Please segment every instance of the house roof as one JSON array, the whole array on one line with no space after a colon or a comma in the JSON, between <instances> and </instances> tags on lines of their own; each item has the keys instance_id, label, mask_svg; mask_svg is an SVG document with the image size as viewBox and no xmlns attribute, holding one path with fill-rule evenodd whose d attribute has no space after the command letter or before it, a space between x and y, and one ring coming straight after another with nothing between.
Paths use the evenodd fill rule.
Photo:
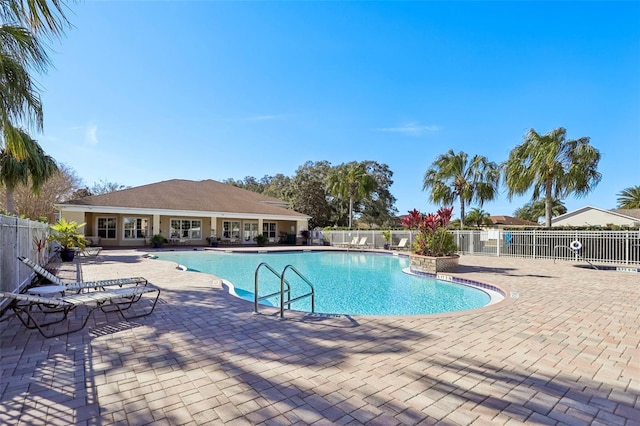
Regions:
<instances>
[{"instance_id":1,"label":"house roof","mask_svg":"<svg viewBox=\"0 0 640 426\"><path fill-rule=\"evenodd\" d=\"M634 209L612 209L611 212L626 216L633 218L640 219L640 208L636 208Z\"/></svg>"},{"instance_id":2,"label":"house roof","mask_svg":"<svg viewBox=\"0 0 640 426\"><path fill-rule=\"evenodd\" d=\"M593 210L612 215L622 217L626 219L635 220L640 219L640 209L613 209L609 210L603 209L597 207L589 206L582 207L554 218L554 221L559 221L559 220L573 217L590 210Z\"/></svg>"},{"instance_id":3,"label":"house roof","mask_svg":"<svg viewBox=\"0 0 640 426\"><path fill-rule=\"evenodd\" d=\"M301 219L310 217L301 213L288 209L284 201L213 180L194 181L188 180L174 179L161 182L116 191L105 194L85 197L57 204L62 207L70 206L134 208L160 210L178 210L227 213L244 213L266 215L279 215L296 216Z\"/></svg>"},{"instance_id":4,"label":"house roof","mask_svg":"<svg viewBox=\"0 0 640 426\"><path fill-rule=\"evenodd\" d=\"M538 223L509 216L489 216L489 220L490 219L494 225L511 226L540 226Z\"/></svg>"}]
</instances>

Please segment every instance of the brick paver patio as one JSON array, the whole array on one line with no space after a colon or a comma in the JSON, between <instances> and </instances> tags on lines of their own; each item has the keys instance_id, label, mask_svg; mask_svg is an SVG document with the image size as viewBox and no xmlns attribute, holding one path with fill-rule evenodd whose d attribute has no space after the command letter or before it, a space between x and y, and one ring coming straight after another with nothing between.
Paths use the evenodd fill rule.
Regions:
<instances>
[{"instance_id":1,"label":"brick paver patio","mask_svg":"<svg viewBox=\"0 0 640 426\"><path fill-rule=\"evenodd\" d=\"M62 265L59 274L68 280L143 276L162 289L161 301L152 315L133 321L122 321L113 314L96 313L84 330L61 338L44 339L38 332L25 329L16 318L0 322L0 424L176 425L311 424L317 425L474 424L640 425L640 274L583 269L566 262L462 256L459 276L501 286L510 297L496 306L454 314L402 317L312 317L292 313L282 322L266 310L260 315L252 315L253 305L228 295L214 276L177 270L174 264L143 258L138 250L106 250L96 259L84 258L75 263Z\"/></svg>"}]
</instances>

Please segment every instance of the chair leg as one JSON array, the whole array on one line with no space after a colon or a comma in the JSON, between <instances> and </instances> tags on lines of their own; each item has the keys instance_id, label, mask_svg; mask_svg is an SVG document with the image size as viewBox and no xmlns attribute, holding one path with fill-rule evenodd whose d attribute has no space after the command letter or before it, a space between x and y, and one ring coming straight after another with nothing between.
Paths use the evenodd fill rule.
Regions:
<instances>
[{"instance_id":1,"label":"chair leg","mask_svg":"<svg viewBox=\"0 0 640 426\"><path fill-rule=\"evenodd\" d=\"M151 314L154 310L160 295L160 289L155 289L154 291L148 293L156 293L153 303L151 307L148 311L141 314L135 315L125 315L125 311L127 310L141 299L142 294L133 297L131 302L123 303L114 303L102 306L101 309L105 312L118 312L123 319L128 320L143 317ZM104 310L104 308L109 306L113 306L117 309L109 310ZM122 305L128 306L122 309Z\"/></svg>"},{"instance_id":2,"label":"chair leg","mask_svg":"<svg viewBox=\"0 0 640 426\"><path fill-rule=\"evenodd\" d=\"M25 310L25 306L14 306L13 309L19 319L26 328L31 329L37 328L41 335L46 338L58 337L76 332L84 328L95 308L91 308L82 321L77 327L59 332L48 332L46 331L49 326L60 323L66 319L68 319L68 313L75 309L75 306L65 308L57 313L63 313L63 318L43 323L39 322L31 312L31 306L27 306ZM21 313L25 314L28 317L25 319Z\"/></svg>"}]
</instances>

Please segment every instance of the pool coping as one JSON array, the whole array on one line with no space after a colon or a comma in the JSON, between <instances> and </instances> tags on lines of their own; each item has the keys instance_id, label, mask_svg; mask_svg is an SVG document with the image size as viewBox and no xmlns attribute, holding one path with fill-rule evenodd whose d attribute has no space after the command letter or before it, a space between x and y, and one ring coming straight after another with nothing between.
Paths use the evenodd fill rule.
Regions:
<instances>
[{"instance_id":1,"label":"pool coping","mask_svg":"<svg viewBox=\"0 0 640 426\"><path fill-rule=\"evenodd\" d=\"M331 315L353 316L360 317L393 317L426 316L430 317L455 315L481 311L503 306L519 298L519 294L494 284L490 284L459 277L455 275L444 274L432 274L420 271L413 271L408 267L402 269L403 273L431 278L441 281L471 287L483 291L490 297L490 301L486 305L476 308L445 312L414 314L384 315L376 314L345 314L327 313ZM349 253L358 252L368 254L408 258L410 254L394 251L383 251L360 249L328 248L324 246L317 247L289 248L274 250L266 250L262 248L253 247L236 250L232 248L205 248L201 250L188 250L192 251L208 251L222 253L251 254L265 254L309 252L342 252ZM235 290L235 285L229 281L221 277L201 271L191 270L187 267L174 262L179 270L183 271L203 273L219 278L222 288L229 294L245 302L253 304L255 303L238 295ZM312 312L287 309L287 312L297 312L312 315ZM146 257L153 259L158 259L157 255L148 253ZM259 305L268 308L278 307L263 304ZM450 273L455 274L455 270Z\"/></svg>"}]
</instances>

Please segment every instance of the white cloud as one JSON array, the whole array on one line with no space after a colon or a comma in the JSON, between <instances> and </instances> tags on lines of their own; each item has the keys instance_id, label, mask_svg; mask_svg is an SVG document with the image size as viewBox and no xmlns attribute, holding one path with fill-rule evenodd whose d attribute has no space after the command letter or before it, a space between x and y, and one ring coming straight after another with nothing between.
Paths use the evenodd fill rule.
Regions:
<instances>
[{"instance_id":1,"label":"white cloud","mask_svg":"<svg viewBox=\"0 0 640 426\"><path fill-rule=\"evenodd\" d=\"M85 140L88 144L92 145L96 145L98 144L97 131L97 125L93 124L89 124L85 129Z\"/></svg>"},{"instance_id":2,"label":"white cloud","mask_svg":"<svg viewBox=\"0 0 640 426\"><path fill-rule=\"evenodd\" d=\"M417 122L411 122L395 127L385 128L381 128L375 129L382 132L391 132L400 133L413 136L418 136L427 133L434 132L440 130L439 126L431 125L422 125Z\"/></svg>"}]
</instances>

